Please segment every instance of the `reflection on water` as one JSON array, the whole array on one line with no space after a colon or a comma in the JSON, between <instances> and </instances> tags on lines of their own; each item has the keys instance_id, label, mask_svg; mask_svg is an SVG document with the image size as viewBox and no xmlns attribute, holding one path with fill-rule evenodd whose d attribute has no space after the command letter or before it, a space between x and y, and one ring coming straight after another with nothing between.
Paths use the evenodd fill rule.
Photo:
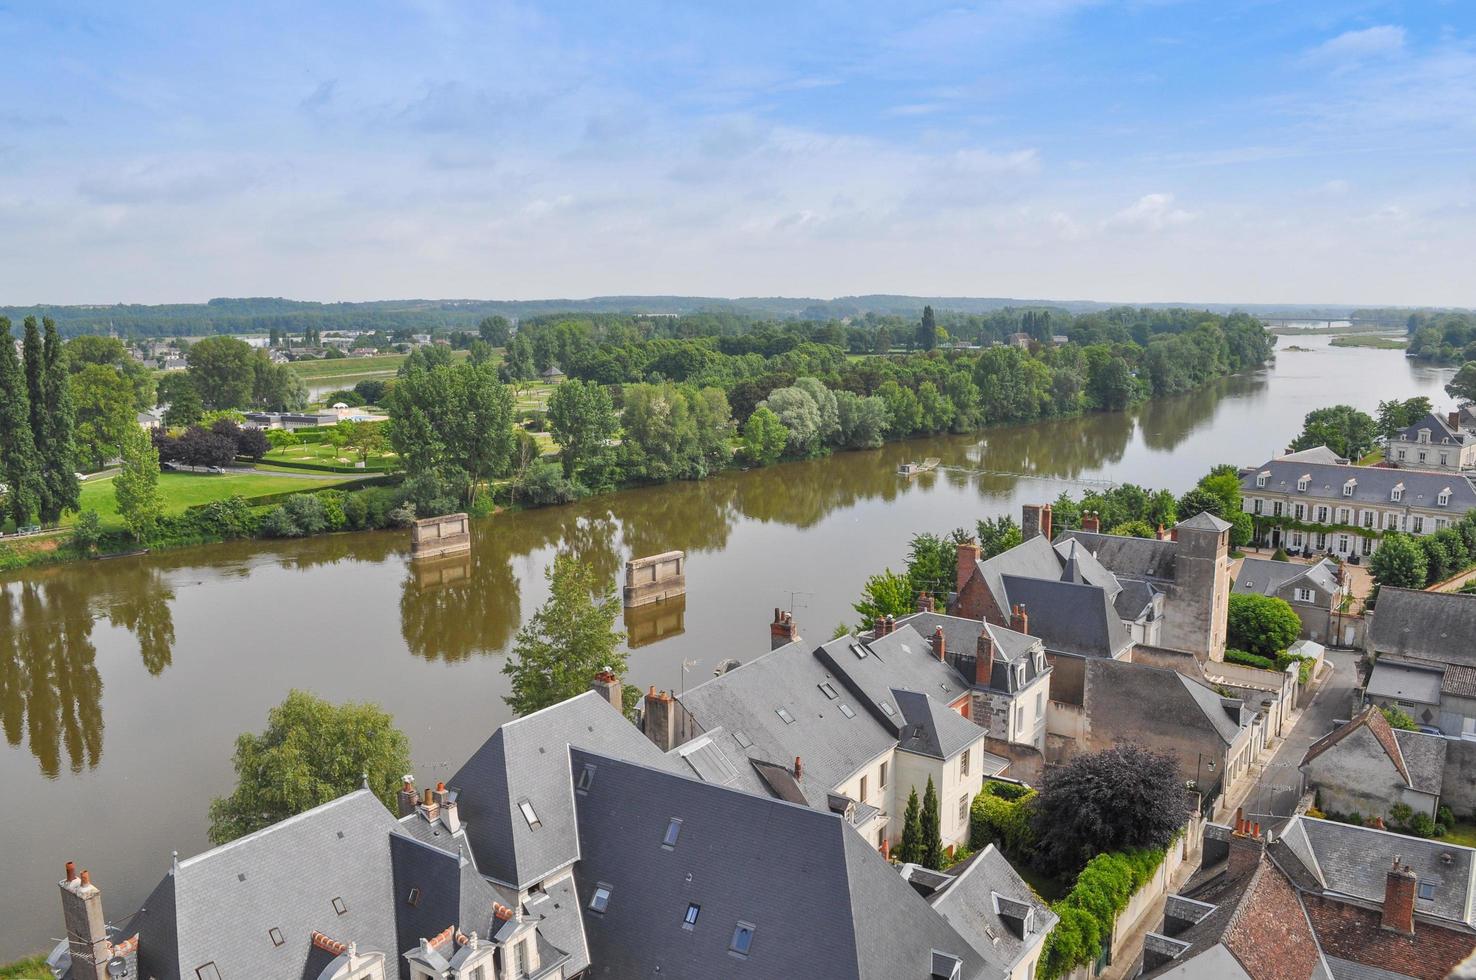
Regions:
<instances>
[{"instance_id":1,"label":"reflection on water","mask_svg":"<svg viewBox=\"0 0 1476 980\"><path fill-rule=\"evenodd\" d=\"M1272 369L1220 381L1198 392L1120 412L930 439L690 482L621 492L559 508L504 514L474 523L472 553L440 561L411 563L404 533L380 532L272 542L236 542L145 557L61 566L0 580L0 785L33 805L0 811L0 852L24 855L14 874L28 883L0 894L0 962L40 947L55 926L52 907L34 901L51 866L78 840L98 854L137 854L136 880L108 881L121 909L158 878L150 853L201 846L209 796L228 790L231 741L296 685L338 700L363 697L384 703L410 734L418 768L447 771L507 715L501 661L520 625L548 595L542 571L556 551L567 551L613 585L629 557L681 550L689 555L687 596L626 612L632 683L684 684L683 664L700 660L699 677L730 655L744 661L766 649L771 607L792 603L805 636L826 637L836 622L853 619L849 606L867 574L901 561L911 532L965 526L1098 479L1183 490L1217 462L1257 463L1292 437L1309 409L1338 400L1372 410L1380 399L1428 394L1439 400L1450 371L1410 363L1397 352L1327 347L1326 338L1304 338L1315 353L1282 352ZM896 476L898 463L938 456L943 467L911 481Z\"/></svg>"}]
</instances>

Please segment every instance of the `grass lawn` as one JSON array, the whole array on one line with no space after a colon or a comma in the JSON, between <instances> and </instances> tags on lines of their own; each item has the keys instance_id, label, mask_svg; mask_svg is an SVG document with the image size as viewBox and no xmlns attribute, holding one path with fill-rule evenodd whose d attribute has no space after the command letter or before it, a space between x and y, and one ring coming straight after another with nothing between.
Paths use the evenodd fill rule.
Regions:
<instances>
[{"instance_id":1,"label":"grass lawn","mask_svg":"<svg viewBox=\"0 0 1476 980\"><path fill-rule=\"evenodd\" d=\"M1376 447L1357 461L1358 465L1367 466L1376 464L1384 459L1384 451L1382 447Z\"/></svg>"},{"instance_id":2,"label":"grass lawn","mask_svg":"<svg viewBox=\"0 0 1476 980\"><path fill-rule=\"evenodd\" d=\"M1467 847L1476 847L1476 824L1468 822L1457 822L1440 840Z\"/></svg>"},{"instance_id":3,"label":"grass lawn","mask_svg":"<svg viewBox=\"0 0 1476 980\"><path fill-rule=\"evenodd\" d=\"M159 482L166 514L177 514L191 506L223 499L236 495L247 496L288 491L321 488L325 482L264 473L228 474L206 474L161 472ZM82 484L81 510L96 510L105 530L121 529L123 525L118 514L111 476L86 482ZM70 524L77 518L74 513L63 520L63 524ZM334 485L339 481L326 481L328 485Z\"/></svg>"},{"instance_id":4,"label":"grass lawn","mask_svg":"<svg viewBox=\"0 0 1476 980\"><path fill-rule=\"evenodd\" d=\"M354 357L290 362L290 367L309 385L341 384L351 387L353 382L370 378L392 378L409 355L401 354L384 354L367 357ZM469 351L457 350L452 352L453 359L458 361L469 357Z\"/></svg>"},{"instance_id":5,"label":"grass lawn","mask_svg":"<svg viewBox=\"0 0 1476 980\"><path fill-rule=\"evenodd\" d=\"M352 466L359 462L359 455L357 451L345 449L341 450L325 442L302 444L269 451L263 458L262 462L271 463L280 461L293 462L303 462L327 465ZM398 458L392 453L370 453L366 462L370 465L386 462L392 462Z\"/></svg>"},{"instance_id":6,"label":"grass lawn","mask_svg":"<svg viewBox=\"0 0 1476 980\"><path fill-rule=\"evenodd\" d=\"M1360 334L1335 336L1331 341L1331 346L1338 347L1359 347L1386 350L1401 350L1407 348L1408 340L1379 335L1372 335Z\"/></svg>"},{"instance_id":7,"label":"grass lawn","mask_svg":"<svg viewBox=\"0 0 1476 980\"><path fill-rule=\"evenodd\" d=\"M0 980L49 980L51 974L45 963L45 957L40 955L0 966Z\"/></svg>"}]
</instances>

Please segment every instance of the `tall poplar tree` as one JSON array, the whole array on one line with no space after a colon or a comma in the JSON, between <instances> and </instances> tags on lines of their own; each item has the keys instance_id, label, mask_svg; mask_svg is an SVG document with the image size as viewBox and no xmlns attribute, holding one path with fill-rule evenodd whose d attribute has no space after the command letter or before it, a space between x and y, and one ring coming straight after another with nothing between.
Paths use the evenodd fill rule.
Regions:
<instances>
[{"instance_id":1,"label":"tall poplar tree","mask_svg":"<svg viewBox=\"0 0 1476 980\"><path fill-rule=\"evenodd\" d=\"M25 317L23 324L22 359L25 381L29 424L35 449L39 478L36 484L36 506L42 523L49 523L47 516L53 509L51 503L51 488L47 479L45 452L47 422L44 392L44 355L42 339L37 319L34 315Z\"/></svg>"},{"instance_id":2,"label":"tall poplar tree","mask_svg":"<svg viewBox=\"0 0 1476 980\"><path fill-rule=\"evenodd\" d=\"M39 472L31 426L25 375L16 356L10 320L0 316L0 481L6 485L5 511L18 527L29 524L39 502Z\"/></svg>"},{"instance_id":3,"label":"tall poplar tree","mask_svg":"<svg viewBox=\"0 0 1476 980\"><path fill-rule=\"evenodd\" d=\"M80 511L80 483L77 477L74 434L75 416L70 396L69 372L63 347L54 319L45 316L44 320L44 368L43 397L45 408L45 438L40 446L46 483L48 487L48 506L40 514L45 523L56 523L64 511Z\"/></svg>"},{"instance_id":4,"label":"tall poplar tree","mask_svg":"<svg viewBox=\"0 0 1476 980\"><path fill-rule=\"evenodd\" d=\"M922 845L923 853L919 863L934 870L942 870L943 856L941 840L941 825L940 802L931 776L928 777L923 800L921 818Z\"/></svg>"},{"instance_id":5,"label":"tall poplar tree","mask_svg":"<svg viewBox=\"0 0 1476 980\"><path fill-rule=\"evenodd\" d=\"M902 838L896 854L897 859L903 863L920 863L924 852L920 805L916 789L912 787L904 815Z\"/></svg>"}]
</instances>

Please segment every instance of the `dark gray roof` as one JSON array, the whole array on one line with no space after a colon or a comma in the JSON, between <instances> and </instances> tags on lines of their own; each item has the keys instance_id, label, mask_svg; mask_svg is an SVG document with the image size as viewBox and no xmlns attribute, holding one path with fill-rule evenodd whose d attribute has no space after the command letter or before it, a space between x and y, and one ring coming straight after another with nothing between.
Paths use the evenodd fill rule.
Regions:
<instances>
[{"instance_id":1,"label":"dark gray roof","mask_svg":"<svg viewBox=\"0 0 1476 980\"><path fill-rule=\"evenodd\" d=\"M998 607L1006 612L1020 600L1010 595L1004 581L1006 576L1033 579L1058 581L1061 577L1066 558L1043 536L1037 536L1000 554L978 563L978 568ZM1084 579L1089 583L1100 586L1114 595L1120 587L1114 577L1093 560L1091 563L1081 562L1079 568Z\"/></svg>"},{"instance_id":2,"label":"dark gray roof","mask_svg":"<svg viewBox=\"0 0 1476 980\"><path fill-rule=\"evenodd\" d=\"M1154 727L1170 733L1188 728L1212 732L1226 745L1232 744L1242 731L1231 717L1221 696L1206 684L1172 670L1127 661L1093 660L1087 663L1085 702L1088 714L1101 711L1125 732L1139 732ZM1231 700L1232 709L1238 702Z\"/></svg>"},{"instance_id":3,"label":"dark gray roof","mask_svg":"<svg viewBox=\"0 0 1476 980\"><path fill-rule=\"evenodd\" d=\"M1371 645L1378 654L1393 654L1430 661L1476 666L1476 647L1470 640L1476 636L1476 596L1456 593L1440 593L1384 587L1380 591L1369 628Z\"/></svg>"},{"instance_id":4,"label":"dark gray roof","mask_svg":"<svg viewBox=\"0 0 1476 980\"><path fill-rule=\"evenodd\" d=\"M273 980L301 977L314 948L310 936L317 930L341 942L358 942L361 951L383 951L388 959L398 959L391 839L398 833L395 819L369 791L360 790L214 849L179 862L149 897L134 923L139 933L139 971L162 980L193 980L198 967L214 961L222 978L245 977ZM268 934L278 928L286 941L278 948ZM334 899L340 899L346 911L337 914ZM415 843L429 858L435 851Z\"/></svg>"},{"instance_id":5,"label":"dark gray roof","mask_svg":"<svg viewBox=\"0 0 1476 980\"><path fill-rule=\"evenodd\" d=\"M1325 592L1335 594L1338 589L1331 562L1327 558L1311 564L1256 558L1247 558L1242 561L1233 588L1236 592L1275 596L1289 586L1303 585L1317 588Z\"/></svg>"},{"instance_id":6,"label":"dark gray roof","mask_svg":"<svg viewBox=\"0 0 1476 980\"><path fill-rule=\"evenodd\" d=\"M1157 591L1153 586L1146 581L1119 576L1119 581L1123 587L1114 600L1114 609L1119 617L1125 621L1135 622L1147 615Z\"/></svg>"},{"instance_id":7,"label":"dark gray roof","mask_svg":"<svg viewBox=\"0 0 1476 980\"><path fill-rule=\"evenodd\" d=\"M1068 540L1075 540L1091 552L1103 566L1119 577L1165 581L1174 579L1174 565L1177 552L1177 541L1071 530L1059 535L1057 542L1058 549Z\"/></svg>"},{"instance_id":8,"label":"dark gray roof","mask_svg":"<svg viewBox=\"0 0 1476 980\"><path fill-rule=\"evenodd\" d=\"M936 911L976 949L992 952L1009 966L1017 964L1060 919L1019 875L995 846L991 844L945 874L946 879L928 899Z\"/></svg>"},{"instance_id":9,"label":"dark gray roof","mask_svg":"<svg viewBox=\"0 0 1476 980\"><path fill-rule=\"evenodd\" d=\"M843 641L830 641L814 653L844 678L848 686L865 702L876 705L893 687L921 691L948 705L967 693L970 684L955 669L935 656L929 637L936 626L944 626L945 648L954 652L972 654L976 651L980 622L930 613L921 613L899 621L892 633L879 638L869 634L862 638L870 656L858 659ZM961 650L952 646L951 631L960 636ZM970 628L974 638L962 641ZM896 720L886 715L887 722Z\"/></svg>"},{"instance_id":10,"label":"dark gray roof","mask_svg":"<svg viewBox=\"0 0 1476 980\"><path fill-rule=\"evenodd\" d=\"M491 935L492 907L498 895L466 858L400 834L391 837L391 860L397 925L395 950L379 950L396 959L400 953L416 947L422 939L436 936L448 926L454 925L465 934L475 932L484 939ZM337 934L331 922L319 929L333 938L346 942L356 938ZM413 889L418 890L418 904L411 905L407 899Z\"/></svg>"},{"instance_id":11,"label":"dark gray roof","mask_svg":"<svg viewBox=\"0 0 1476 980\"><path fill-rule=\"evenodd\" d=\"M592 691L502 725L461 768L448 784L458 792L460 818L466 825L479 870L495 880L520 887L532 884L578 858L577 837L573 822L572 789L564 766L549 760L562 760L570 744L669 769L681 765L680 760L669 759L621 714ZM524 799L530 803L541 826L532 829L518 807Z\"/></svg>"},{"instance_id":12,"label":"dark gray roof","mask_svg":"<svg viewBox=\"0 0 1476 980\"><path fill-rule=\"evenodd\" d=\"M1324 890L1381 906L1385 895L1387 872L1396 858L1413 869L1420 881L1435 884L1434 900L1417 899L1416 912L1456 922L1475 924L1472 907L1473 870L1476 866L1476 851L1436 839L1426 840L1385 831L1299 816L1286 825L1280 840L1300 864L1305 875Z\"/></svg>"},{"instance_id":13,"label":"dark gray roof","mask_svg":"<svg viewBox=\"0 0 1476 980\"><path fill-rule=\"evenodd\" d=\"M1279 493L1319 500L1326 503L1391 504L1391 490L1403 483L1404 489L1399 505L1448 510L1458 515L1476 505L1476 492L1469 481L1459 474L1381 467L1302 462L1297 460L1273 459L1262 466L1243 471L1241 482L1244 492ZM1451 490L1450 502L1446 508L1437 508L1437 497L1446 487ZM1352 495L1345 497L1343 487L1350 479L1357 480ZM1304 476L1310 477L1307 491L1297 491L1297 483ZM1263 472L1268 474L1266 487L1257 487L1257 477Z\"/></svg>"},{"instance_id":14,"label":"dark gray roof","mask_svg":"<svg viewBox=\"0 0 1476 980\"><path fill-rule=\"evenodd\" d=\"M594 977L823 977L829 980L927 978L935 949L961 959L965 978L1002 975L999 962L988 963L911 889L877 852L836 815L574 750L572 764L577 771L586 761L598 765L599 778L577 798L581 859L574 871L580 895L587 896L601 883L611 889L606 911L584 915ZM728 951L739 922L752 928L752 942L746 958ZM675 847L662 847L663 837L672 818L683 820ZM697 923L689 930L682 925L690 903L699 906Z\"/></svg>"},{"instance_id":15,"label":"dark gray roof","mask_svg":"<svg viewBox=\"0 0 1476 980\"><path fill-rule=\"evenodd\" d=\"M1429 440L1431 445L1451 444L1456 445L1466 445L1472 437L1470 433L1452 428L1445 419L1431 412L1422 419L1398 431L1396 438L1410 442L1419 442L1420 429L1429 430Z\"/></svg>"},{"instance_id":16,"label":"dark gray roof","mask_svg":"<svg viewBox=\"0 0 1476 980\"><path fill-rule=\"evenodd\" d=\"M1420 732L1395 729L1393 733L1397 742L1407 770L1410 786L1417 791L1434 795L1440 795L1447 748L1445 737Z\"/></svg>"},{"instance_id":17,"label":"dark gray roof","mask_svg":"<svg viewBox=\"0 0 1476 980\"><path fill-rule=\"evenodd\" d=\"M547 887L545 892L531 894L525 906L528 915L538 918L538 936L552 947L569 956L564 966L563 976L573 976L590 965L590 960L585 941L581 918L581 908L573 876L561 878Z\"/></svg>"},{"instance_id":18,"label":"dark gray roof","mask_svg":"<svg viewBox=\"0 0 1476 980\"><path fill-rule=\"evenodd\" d=\"M1359 963L1330 956L1325 956L1326 961L1331 971L1331 980L1416 980L1408 974L1398 973Z\"/></svg>"},{"instance_id":19,"label":"dark gray roof","mask_svg":"<svg viewBox=\"0 0 1476 980\"><path fill-rule=\"evenodd\" d=\"M984 737L985 730L922 692L893 689L891 695L905 722L899 740L901 750L942 760L952 758ZM996 772L1004 770L1002 764Z\"/></svg>"},{"instance_id":20,"label":"dark gray roof","mask_svg":"<svg viewBox=\"0 0 1476 980\"><path fill-rule=\"evenodd\" d=\"M731 761L736 772L734 786L768 796L770 788L748 761L754 758L789 769L797 755L803 762L802 792L813 807L826 808L828 791L895 745L903 719L887 693L878 696L892 708L894 724L882 724L882 712L863 702L823 660L800 644L789 644L686 691L679 701L705 731L721 728L725 734L711 740ZM849 645L867 648L849 636L829 644L839 648L838 656L855 657ZM850 718L840 709L843 703L852 712ZM781 708L791 720L780 717ZM836 694L833 699L823 685Z\"/></svg>"},{"instance_id":21,"label":"dark gray roof","mask_svg":"<svg viewBox=\"0 0 1476 980\"><path fill-rule=\"evenodd\" d=\"M1115 657L1131 645L1131 639L1113 605L1113 596L1099 586L1054 580L1036 579L1005 575L1001 581L1012 602L1027 607L1030 635L1039 637L1048 651L1087 657Z\"/></svg>"},{"instance_id":22,"label":"dark gray roof","mask_svg":"<svg viewBox=\"0 0 1476 980\"><path fill-rule=\"evenodd\" d=\"M1198 530L1207 530L1221 533L1232 528L1232 524L1207 511L1203 511L1198 514L1179 522L1176 527L1186 528Z\"/></svg>"},{"instance_id":23,"label":"dark gray roof","mask_svg":"<svg viewBox=\"0 0 1476 980\"><path fill-rule=\"evenodd\" d=\"M1016 691L1021 686L1017 681L1018 672L1023 669L1025 686L1051 668L1043 658L1037 663L1031 652L1043 648L1040 639L980 620L950 616L939 613L917 613L897 621L897 627L909 626L926 639L939 627L944 629L945 647L950 663L937 665L943 669L936 678L910 658L899 663L894 657L885 659L893 668L906 667L908 673L892 675L893 685L926 691L936 699L951 703L974 684L974 669L969 665L977 654L979 636L987 630L995 642L994 662L989 686L1001 691ZM961 675L951 661L958 657L971 658L965 662L966 670ZM939 663L929 655L922 660ZM865 663L862 670L873 666Z\"/></svg>"}]
</instances>

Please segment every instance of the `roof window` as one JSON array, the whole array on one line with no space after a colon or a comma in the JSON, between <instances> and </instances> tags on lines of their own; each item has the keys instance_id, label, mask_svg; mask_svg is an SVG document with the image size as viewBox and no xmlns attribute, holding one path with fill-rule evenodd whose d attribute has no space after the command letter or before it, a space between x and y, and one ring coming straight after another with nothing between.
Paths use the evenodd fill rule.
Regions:
<instances>
[{"instance_id":1,"label":"roof window","mask_svg":"<svg viewBox=\"0 0 1476 980\"><path fill-rule=\"evenodd\" d=\"M867 651L865 647L860 644L852 643L850 647L852 651L858 659L864 659L867 655Z\"/></svg>"},{"instance_id":2,"label":"roof window","mask_svg":"<svg viewBox=\"0 0 1476 980\"><path fill-rule=\"evenodd\" d=\"M221 980L219 970L213 961L205 964L197 968L195 972L198 980Z\"/></svg>"},{"instance_id":3,"label":"roof window","mask_svg":"<svg viewBox=\"0 0 1476 980\"><path fill-rule=\"evenodd\" d=\"M688 927L694 926L697 921L700 914L700 905L696 903L689 903L684 916L684 925Z\"/></svg>"},{"instance_id":4,"label":"roof window","mask_svg":"<svg viewBox=\"0 0 1476 980\"><path fill-rule=\"evenodd\" d=\"M335 897L332 901L332 905L337 915L341 916L347 912L346 904L341 897Z\"/></svg>"},{"instance_id":5,"label":"roof window","mask_svg":"<svg viewBox=\"0 0 1476 980\"><path fill-rule=\"evenodd\" d=\"M542 825L529 799L525 799L519 802L518 806L530 828L536 830Z\"/></svg>"},{"instance_id":6,"label":"roof window","mask_svg":"<svg viewBox=\"0 0 1476 980\"><path fill-rule=\"evenodd\" d=\"M603 914L606 910L611 893L611 886L600 882L596 887L589 902L589 909L594 912Z\"/></svg>"},{"instance_id":7,"label":"roof window","mask_svg":"<svg viewBox=\"0 0 1476 980\"><path fill-rule=\"evenodd\" d=\"M739 922L736 926L730 944L730 950L745 957L749 954L755 928L751 923Z\"/></svg>"},{"instance_id":8,"label":"roof window","mask_svg":"<svg viewBox=\"0 0 1476 980\"><path fill-rule=\"evenodd\" d=\"M407 904L413 907L418 907L421 901L421 889L418 887L411 887L407 896Z\"/></svg>"},{"instance_id":9,"label":"roof window","mask_svg":"<svg viewBox=\"0 0 1476 980\"><path fill-rule=\"evenodd\" d=\"M269 931L269 937L275 947L282 947L285 943L285 938L280 928L272 927Z\"/></svg>"},{"instance_id":10,"label":"roof window","mask_svg":"<svg viewBox=\"0 0 1476 980\"><path fill-rule=\"evenodd\" d=\"M1447 487L1440 491L1437 497L1437 506L1448 506L1451 496L1451 488Z\"/></svg>"},{"instance_id":11,"label":"roof window","mask_svg":"<svg viewBox=\"0 0 1476 980\"><path fill-rule=\"evenodd\" d=\"M884 700L878 702L884 713L890 717L894 715L895 713L894 709L888 701Z\"/></svg>"},{"instance_id":12,"label":"roof window","mask_svg":"<svg viewBox=\"0 0 1476 980\"><path fill-rule=\"evenodd\" d=\"M795 720L791 713L786 708L780 707L775 709L777 714L785 724L793 724Z\"/></svg>"},{"instance_id":13,"label":"roof window","mask_svg":"<svg viewBox=\"0 0 1476 980\"><path fill-rule=\"evenodd\" d=\"M838 694L830 682L823 682L818 685L819 689L828 699L833 700L837 698Z\"/></svg>"},{"instance_id":14,"label":"roof window","mask_svg":"<svg viewBox=\"0 0 1476 980\"><path fill-rule=\"evenodd\" d=\"M1392 488L1390 496L1391 501L1397 502L1401 500L1404 490L1404 485L1402 482L1397 484Z\"/></svg>"},{"instance_id":15,"label":"roof window","mask_svg":"<svg viewBox=\"0 0 1476 980\"><path fill-rule=\"evenodd\" d=\"M1435 882L1427 880L1419 880L1417 895L1420 900L1433 901L1435 897Z\"/></svg>"},{"instance_id":16,"label":"roof window","mask_svg":"<svg viewBox=\"0 0 1476 980\"><path fill-rule=\"evenodd\" d=\"M670 820L662 841L664 847L671 848L675 846L678 840L680 834L682 822L680 818L673 817Z\"/></svg>"},{"instance_id":17,"label":"roof window","mask_svg":"<svg viewBox=\"0 0 1476 980\"><path fill-rule=\"evenodd\" d=\"M1308 488L1310 481L1310 475L1304 475L1299 477L1297 483L1297 490L1300 492L1305 492Z\"/></svg>"},{"instance_id":18,"label":"roof window","mask_svg":"<svg viewBox=\"0 0 1476 980\"><path fill-rule=\"evenodd\" d=\"M733 739L744 749L752 747L754 743L743 731L733 731Z\"/></svg>"},{"instance_id":19,"label":"roof window","mask_svg":"<svg viewBox=\"0 0 1476 980\"><path fill-rule=\"evenodd\" d=\"M1350 479L1344 483L1342 492L1345 497L1349 497L1353 496L1357 483L1356 479Z\"/></svg>"},{"instance_id":20,"label":"roof window","mask_svg":"<svg viewBox=\"0 0 1476 980\"><path fill-rule=\"evenodd\" d=\"M589 764L585 764L581 772L577 785L579 791L586 792L591 788L596 774L596 766Z\"/></svg>"},{"instance_id":21,"label":"roof window","mask_svg":"<svg viewBox=\"0 0 1476 980\"><path fill-rule=\"evenodd\" d=\"M838 704L839 711L847 718L855 718L855 712L847 703L842 702Z\"/></svg>"}]
</instances>

